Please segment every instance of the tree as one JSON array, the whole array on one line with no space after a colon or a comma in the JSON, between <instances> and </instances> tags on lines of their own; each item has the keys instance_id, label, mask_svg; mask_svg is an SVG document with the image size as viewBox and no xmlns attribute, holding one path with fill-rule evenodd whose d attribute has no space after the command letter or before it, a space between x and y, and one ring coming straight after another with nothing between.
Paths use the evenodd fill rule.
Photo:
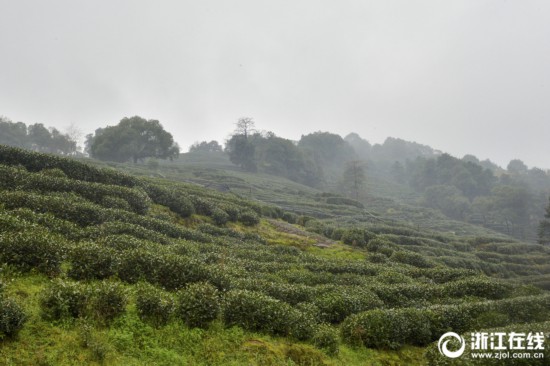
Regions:
<instances>
[{"instance_id":1,"label":"tree","mask_svg":"<svg viewBox=\"0 0 550 366\"><path fill-rule=\"evenodd\" d=\"M221 152L223 151L222 147L217 141L213 140L209 142L205 141L200 142L196 142L189 148L189 152L191 153L196 152Z\"/></svg>"},{"instance_id":2,"label":"tree","mask_svg":"<svg viewBox=\"0 0 550 366\"><path fill-rule=\"evenodd\" d=\"M540 244L550 244L550 200L549 198L549 203L547 207L546 208L546 213L545 211L544 219L540 221L538 233L539 241Z\"/></svg>"},{"instance_id":3,"label":"tree","mask_svg":"<svg viewBox=\"0 0 550 366\"><path fill-rule=\"evenodd\" d=\"M509 162L507 169L510 173L518 175L522 174L526 174L528 172L528 168L524 163L524 162L518 159L514 159Z\"/></svg>"},{"instance_id":4,"label":"tree","mask_svg":"<svg viewBox=\"0 0 550 366\"><path fill-rule=\"evenodd\" d=\"M117 126L109 126L100 130L96 130L95 136L87 136L87 142L91 156L98 159L125 162L131 160L136 163L150 157L162 159L170 159L177 158L179 154L179 146L175 143L171 134L165 130L158 120L147 120L138 116L128 118L123 118Z\"/></svg>"},{"instance_id":5,"label":"tree","mask_svg":"<svg viewBox=\"0 0 550 366\"><path fill-rule=\"evenodd\" d=\"M229 155L230 161L234 164L239 166L245 170L253 172L257 171L257 167L255 155L255 147L244 134L234 134L226 143L226 147L225 152Z\"/></svg>"},{"instance_id":6,"label":"tree","mask_svg":"<svg viewBox=\"0 0 550 366\"><path fill-rule=\"evenodd\" d=\"M358 199L360 189L361 189L364 184L366 179L364 167L364 162L360 161L349 161L346 165L343 175L344 183L346 186L350 187L354 194L355 199Z\"/></svg>"},{"instance_id":7,"label":"tree","mask_svg":"<svg viewBox=\"0 0 550 366\"><path fill-rule=\"evenodd\" d=\"M255 123L252 118L246 117L243 117L239 118L236 124L237 127L234 134L243 135L245 139L247 139L249 135L255 132Z\"/></svg>"},{"instance_id":8,"label":"tree","mask_svg":"<svg viewBox=\"0 0 550 366\"><path fill-rule=\"evenodd\" d=\"M257 170L257 163L255 155L255 146L249 139L251 133L255 132L255 124L252 118L246 117L241 117L236 124L236 128L233 135L231 137L226 143L226 147L225 151L229 156L231 162L247 171L256 172Z\"/></svg>"}]
</instances>

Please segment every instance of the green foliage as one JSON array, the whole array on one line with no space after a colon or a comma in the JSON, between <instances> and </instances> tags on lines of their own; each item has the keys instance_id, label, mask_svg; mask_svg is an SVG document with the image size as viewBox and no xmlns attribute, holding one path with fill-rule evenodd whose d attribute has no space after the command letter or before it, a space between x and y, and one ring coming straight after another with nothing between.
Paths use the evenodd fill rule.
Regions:
<instances>
[{"instance_id":1,"label":"green foliage","mask_svg":"<svg viewBox=\"0 0 550 366\"><path fill-rule=\"evenodd\" d=\"M307 315L293 308L290 305L257 292L244 290L231 290L226 293L223 298L223 320L227 326L237 325L249 330L258 331L263 331L271 334L280 335L287 335L292 334L299 339L303 339L312 335L313 328L311 323L304 322L303 316Z\"/></svg>"},{"instance_id":2,"label":"green foliage","mask_svg":"<svg viewBox=\"0 0 550 366\"><path fill-rule=\"evenodd\" d=\"M67 134L63 134L55 128L46 128L43 124L39 123L27 126L22 122L15 123L3 117L0 117L0 144L2 144L24 148L31 149L38 151L65 155L69 155L77 150L76 141Z\"/></svg>"},{"instance_id":3,"label":"green foliage","mask_svg":"<svg viewBox=\"0 0 550 366\"><path fill-rule=\"evenodd\" d=\"M122 162L127 161L131 159L135 163L149 157L164 159L171 158L169 159L177 158L179 154L179 147L174 141L172 135L164 130L158 120L146 120L138 116L128 118L123 118L118 125L96 130L95 136L90 136L88 143L91 156L98 159Z\"/></svg>"},{"instance_id":4,"label":"green foliage","mask_svg":"<svg viewBox=\"0 0 550 366\"><path fill-rule=\"evenodd\" d=\"M345 341L351 344L359 344L367 347L387 349L397 349L406 344L417 344L421 345L431 341L432 336L427 313L417 309L391 309L383 310L378 309L354 315L347 318L342 325L342 335Z\"/></svg>"},{"instance_id":5,"label":"green foliage","mask_svg":"<svg viewBox=\"0 0 550 366\"><path fill-rule=\"evenodd\" d=\"M238 220L242 223L247 226L253 226L258 224L260 220L259 216L252 210L246 209L240 212Z\"/></svg>"},{"instance_id":6,"label":"green foliage","mask_svg":"<svg viewBox=\"0 0 550 366\"><path fill-rule=\"evenodd\" d=\"M189 285L179 293L177 303L177 314L189 327L196 327L205 328L208 324L217 319L220 314L220 296L218 290L213 286L206 282L200 282Z\"/></svg>"},{"instance_id":7,"label":"green foliage","mask_svg":"<svg viewBox=\"0 0 550 366\"><path fill-rule=\"evenodd\" d=\"M60 271L61 263L65 254L67 244L63 237L53 234L48 231L32 225L24 225L22 230L17 232L6 232L0 233L0 262L13 265L23 271L29 271L33 269L48 275L57 275Z\"/></svg>"},{"instance_id":8,"label":"green foliage","mask_svg":"<svg viewBox=\"0 0 550 366\"><path fill-rule=\"evenodd\" d=\"M72 179L65 177L47 175L40 173L30 173L20 169L12 167L0 165L0 176L4 177L0 186L6 189L16 189L26 191L75 193L93 202L111 207L121 208L134 211L141 214L146 213L149 207L150 200L143 190L136 188L81 181Z\"/></svg>"},{"instance_id":9,"label":"green foliage","mask_svg":"<svg viewBox=\"0 0 550 366\"><path fill-rule=\"evenodd\" d=\"M234 135L226 142L226 146L225 150L229 157L232 163L239 166L246 171L254 172L257 171L257 163L255 157L255 145L251 143L245 135Z\"/></svg>"},{"instance_id":10,"label":"green foliage","mask_svg":"<svg viewBox=\"0 0 550 366\"><path fill-rule=\"evenodd\" d=\"M71 278L78 280L101 279L107 278L115 274L116 256L116 251L110 248L101 246L96 243L89 242L85 242L71 249L69 256L71 266L68 273Z\"/></svg>"},{"instance_id":11,"label":"green foliage","mask_svg":"<svg viewBox=\"0 0 550 366\"><path fill-rule=\"evenodd\" d=\"M97 168L92 165L61 157L52 155L33 152L11 147L0 145L0 164L3 164L12 166L21 165L31 172L38 172L44 169L49 169L56 168L62 170L69 178L77 180L130 187L135 187L138 183L137 178L119 172L112 169L105 169Z\"/></svg>"},{"instance_id":12,"label":"green foliage","mask_svg":"<svg viewBox=\"0 0 550 366\"><path fill-rule=\"evenodd\" d=\"M43 318L50 320L59 320L69 318L77 318L84 315L86 304L88 300L88 296L87 289L79 283L57 279L50 283L48 287L42 291L40 299L40 306Z\"/></svg>"},{"instance_id":13,"label":"green foliage","mask_svg":"<svg viewBox=\"0 0 550 366\"><path fill-rule=\"evenodd\" d=\"M143 184L144 191L145 190L154 203L168 207L172 211L177 213L182 217L190 217L195 211L193 204L188 196L180 190L174 189L151 183Z\"/></svg>"},{"instance_id":14,"label":"green foliage","mask_svg":"<svg viewBox=\"0 0 550 366\"><path fill-rule=\"evenodd\" d=\"M344 231L341 237L341 239L345 244L362 247L366 246L370 240L375 238L375 234L366 230L358 228L352 228Z\"/></svg>"},{"instance_id":15,"label":"green foliage","mask_svg":"<svg viewBox=\"0 0 550 366\"><path fill-rule=\"evenodd\" d=\"M376 308L384 305L377 295L365 289L358 287L341 287L336 287L324 293L315 299L314 303L319 309L322 319L327 322L334 323L339 323L345 319L348 315Z\"/></svg>"},{"instance_id":16,"label":"green foliage","mask_svg":"<svg viewBox=\"0 0 550 366\"><path fill-rule=\"evenodd\" d=\"M21 330L28 318L25 312L21 306L15 301L11 298L7 297L2 294L0 297L0 339L3 339L5 337L14 337Z\"/></svg>"},{"instance_id":17,"label":"green foliage","mask_svg":"<svg viewBox=\"0 0 550 366\"><path fill-rule=\"evenodd\" d=\"M313 336L312 341L315 346L319 348L324 350L328 355L332 356L336 356L339 351L339 345L338 334L337 330L329 325L325 324L320 324L316 330Z\"/></svg>"},{"instance_id":18,"label":"green foliage","mask_svg":"<svg viewBox=\"0 0 550 366\"><path fill-rule=\"evenodd\" d=\"M140 319L156 327L158 327L166 325L173 315L175 308L175 304L171 295L147 283L143 283L138 287L136 297L136 308Z\"/></svg>"},{"instance_id":19,"label":"green foliage","mask_svg":"<svg viewBox=\"0 0 550 366\"><path fill-rule=\"evenodd\" d=\"M198 142L197 142L192 145L189 149L189 153L205 152L209 153L214 152L221 152L223 151L222 147L217 141L213 140L209 142L206 141Z\"/></svg>"},{"instance_id":20,"label":"green foliage","mask_svg":"<svg viewBox=\"0 0 550 366\"><path fill-rule=\"evenodd\" d=\"M226 224L229 220L230 216L223 210L219 208L214 208L212 211L212 218L215 224L219 226L222 226Z\"/></svg>"},{"instance_id":21,"label":"green foliage","mask_svg":"<svg viewBox=\"0 0 550 366\"><path fill-rule=\"evenodd\" d=\"M118 283L109 281L103 281L98 283L92 283L89 290L91 298L89 305L92 315L101 322L108 324L114 320L117 317L124 313L128 299L125 288Z\"/></svg>"},{"instance_id":22,"label":"green foliage","mask_svg":"<svg viewBox=\"0 0 550 366\"><path fill-rule=\"evenodd\" d=\"M400 250L401 251L396 251L391 255L390 259L397 262L414 266L420 268L429 268L434 266L434 264L424 256L420 254L408 251Z\"/></svg>"},{"instance_id":23,"label":"green foliage","mask_svg":"<svg viewBox=\"0 0 550 366\"><path fill-rule=\"evenodd\" d=\"M460 280L454 281L444 285L443 292L445 296L460 298L468 296L475 296L490 299L501 299L509 296L511 292L512 288L511 284L483 277L470 277Z\"/></svg>"}]
</instances>

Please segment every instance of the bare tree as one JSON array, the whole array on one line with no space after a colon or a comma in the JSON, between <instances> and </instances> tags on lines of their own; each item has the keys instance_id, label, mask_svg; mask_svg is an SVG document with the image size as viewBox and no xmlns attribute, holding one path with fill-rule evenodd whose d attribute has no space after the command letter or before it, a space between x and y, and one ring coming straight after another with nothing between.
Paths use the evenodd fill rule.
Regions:
<instances>
[{"instance_id":1,"label":"bare tree","mask_svg":"<svg viewBox=\"0 0 550 366\"><path fill-rule=\"evenodd\" d=\"M350 186L354 193L355 199L358 199L359 193L366 179L364 166L366 164L362 161L350 161L346 163L346 168L343 175L345 185Z\"/></svg>"},{"instance_id":2,"label":"bare tree","mask_svg":"<svg viewBox=\"0 0 550 366\"><path fill-rule=\"evenodd\" d=\"M236 134L244 135L245 139L247 139L249 134L255 132L255 124L252 118L246 117L240 117L236 124L237 127L235 131Z\"/></svg>"}]
</instances>

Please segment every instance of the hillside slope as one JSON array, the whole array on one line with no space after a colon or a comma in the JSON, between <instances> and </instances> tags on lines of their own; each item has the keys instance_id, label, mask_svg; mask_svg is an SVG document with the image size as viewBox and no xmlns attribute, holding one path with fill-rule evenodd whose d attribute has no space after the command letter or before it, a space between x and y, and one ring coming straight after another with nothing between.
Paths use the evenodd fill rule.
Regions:
<instances>
[{"instance_id":1,"label":"hillside slope","mask_svg":"<svg viewBox=\"0 0 550 366\"><path fill-rule=\"evenodd\" d=\"M411 228L404 224L390 225L372 217L360 205L272 178L272 186L263 181L244 180L241 193L223 192L180 181L189 180L187 168L168 165L153 178L139 168L126 167L143 176L125 174L76 161L0 146L0 257L3 288L0 304L1 359L8 365L45 364L188 365L280 365L421 364L429 360L430 344L448 329L459 332L520 324L528 326L550 320L550 295L541 288L522 284L522 279L544 285L550 254L545 247L517 242L497 236L469 237ZM398 326L403 332L386 332L387 324ZM197 178L219 183L221 179L203 175ZM252 184L258 193L245 195ZM209 170L210 175L231 173ZM382 323L372 323L372 318L385 319Z\"/></svg>"}]
</instances>

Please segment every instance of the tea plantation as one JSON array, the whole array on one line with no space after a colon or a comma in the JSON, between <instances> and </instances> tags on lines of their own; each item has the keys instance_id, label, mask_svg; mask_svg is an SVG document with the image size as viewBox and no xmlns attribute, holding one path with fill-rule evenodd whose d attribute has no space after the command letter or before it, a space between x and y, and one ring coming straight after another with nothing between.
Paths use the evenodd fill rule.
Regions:
<instances>
[{"instance_id":1,"label":"tea plantation","mask_svg":"<svg viewBox=\"0 0 550 366\"><path fill-rule=\"evenodd\" d=\"M144 167L119 166L130 173L85 162L0 146L0 343L0 363L8 365L63 365L86 364L131 365L443 365L434 343L448 330L460 333L494 328L548 330L550 311L550 248L518 241L483 229L462 225L453 234L439 226L421 227L402 217L389 219L379 214L383 199L372 196L373 207L276 178L258 176L249 179L246 175L213 168L205 170L177 164L163 166L153 177ZM534 365L534 360L519 360L517 364ZM398 209L406 213L407 206L401 203Z\"/></svg>"}]
</instances>

